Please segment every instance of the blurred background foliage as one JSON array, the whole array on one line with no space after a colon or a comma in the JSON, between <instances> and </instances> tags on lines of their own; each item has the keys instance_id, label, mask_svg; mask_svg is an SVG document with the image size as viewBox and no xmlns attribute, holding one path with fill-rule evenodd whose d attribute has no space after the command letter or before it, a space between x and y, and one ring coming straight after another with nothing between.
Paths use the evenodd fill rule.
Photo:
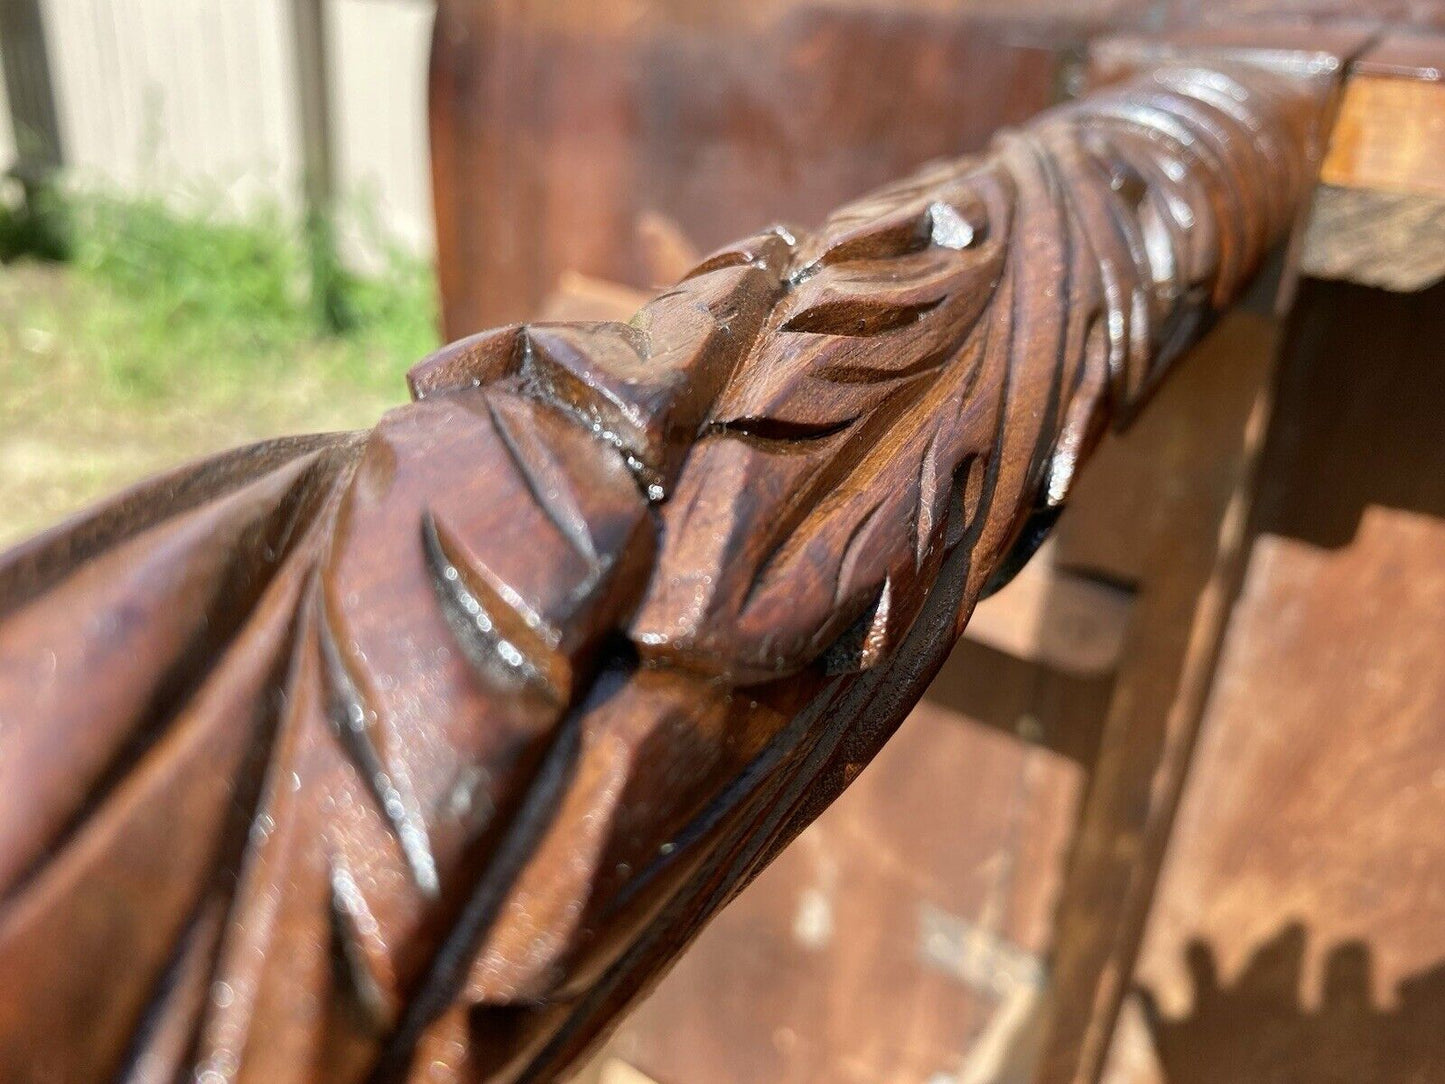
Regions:
<instances>
[{"instance_id":1,"label":"blurred background foliage","mask_svg":"<svg viewBox=\"0 0 1445 1084\"><path fill-rule=\"evenodd\" d=\"M339 331L317 307L309 285L314 269L304 230L276 206L252 207L243 219L202 195L176 200L54 188L0 213L0 389L0 471L11 508L0 520L0 544L23 537L108 490L195 455L282 432L363 427L404 396L403 371L438 342L434 275L426 260L376 240L366 274L337 271L347 319Z\"/></svg>"}]
</instances>

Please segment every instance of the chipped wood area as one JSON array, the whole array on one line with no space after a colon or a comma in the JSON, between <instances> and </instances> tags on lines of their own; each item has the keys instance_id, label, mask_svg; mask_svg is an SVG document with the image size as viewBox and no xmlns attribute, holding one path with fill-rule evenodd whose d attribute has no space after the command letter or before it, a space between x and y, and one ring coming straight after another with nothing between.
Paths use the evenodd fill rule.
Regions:
<instances>
[{"instance_id":1,"label":"chipped wood area","mask_svg":"<svg viewBox=\"0 0 1445 1084\"><path fill-rule=\"evenodd\" d=\"M1300 261L1301 273L1319 278L1344 280L1399 292L1421 291L1445 278L1445 196L1322 185L1317 189Z\"/></svg>"}]
</instances>

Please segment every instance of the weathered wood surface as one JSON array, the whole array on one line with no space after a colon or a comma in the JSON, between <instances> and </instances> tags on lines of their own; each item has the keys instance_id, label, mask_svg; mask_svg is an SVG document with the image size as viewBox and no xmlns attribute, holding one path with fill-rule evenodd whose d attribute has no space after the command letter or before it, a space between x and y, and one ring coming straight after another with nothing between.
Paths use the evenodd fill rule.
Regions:
<instances>
[{"instance_id":1,"label":"weathered wood surface","mask_svg":"<svg viewBox=\"0 0 1445 1084\"><path fill-rule=\"evenodd\" d=\"M1445 671L1439 663L1445 632L1445 399L1445 287L1406 297L1337 283L1310 283L1300 294L1285 355L1279 407L1257 505L1257 532L1134 981L1151 1007L1115 1037L1108 1084L1302 1084L1445 1080L1445 880Z\"/></svg>"},{"instance_id":2,"label":"weathered wood surface","mask_svg":"<svg viewBox=\"0 0 1445 1084\"><path fill-rule=\"evenodd\" d=\"M999 136L986 157L940 165L840 210L810 236L775 228L716 253L626 323L512 326L453 344L411 372L414 400L368 433L276 442L173 473L12 552L0 566L0 1071L6 1078L280 1080L550 1080L658 975L703 923L861 771L924 688L982 592L1036 543L1104 425L1126 418L1289 228L1309 188L1317 86L1278 70L1180 61Z\"/></svg>"}]
</instances>

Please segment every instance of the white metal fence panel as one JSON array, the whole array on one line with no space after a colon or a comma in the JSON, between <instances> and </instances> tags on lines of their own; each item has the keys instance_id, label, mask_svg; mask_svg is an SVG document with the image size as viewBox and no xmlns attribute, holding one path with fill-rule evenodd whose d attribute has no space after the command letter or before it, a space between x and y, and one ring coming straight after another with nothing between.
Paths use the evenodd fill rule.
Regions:
<instances>
[{"instance_id":1,"label":"white metal fence panel","mask_svg":"<svg viewBox=\"0 0 1445 1084\"><path fill-rule=\"evenodd\" d=\"M427 129L426 75L434 10L432 3L415 0L330 0L333 130L337 147L336 165L343 197L360 201L360 214L373 215L395 239L414 251L430 253L435 243Z\"/></svg>"},{"instance_id":2,"label":"white metal fence panel","mask_svg":"<svg viewBox=\"0 0 1445 1084\"><path fill-rule=\"evenodd\" d=\"M243 208L261 197L296 207L302 162L289 0L41 0L48 40L53 86L67 163L81 176L130 191L191 192ZM425 76L433 8L429 0L327 0L331 70L330 102L341 204L411 249L429 253L433 238L426 128Z\"/></svg>"}]
</instances>

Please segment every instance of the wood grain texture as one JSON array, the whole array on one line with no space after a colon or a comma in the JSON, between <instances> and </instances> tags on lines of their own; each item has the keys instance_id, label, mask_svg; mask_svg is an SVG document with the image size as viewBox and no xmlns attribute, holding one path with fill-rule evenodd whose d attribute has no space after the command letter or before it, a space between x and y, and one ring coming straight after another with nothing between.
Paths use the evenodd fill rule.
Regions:
<instances>
[{"instance_id":1,"label":"wood grain texture","mask_svg":"<svg viewBox=\"0 0 1445 1084\"><path fill-rule=\"evenodd\" d=\"M1438 197L1445 196L1442 173L1445 169L1445 99L1445 34L1396 35L1387 36L1358 59L1345 86L1339 113L1321 169L1322 180L1334 186Z\"/></svg>"},{"instance_id":2,"label":"wood grain texture","mask_svg":"<svg viewBox=\"0 0 1445 1084\"><path fill-rule=\"evenodd\" d=\"M444 329L454 338L505 322L535 319L569 272L652 292L682 276L701 255L770 221L816 224L837 206L934 160L982 150L999 125L1022 123L1058 100L1065 52L1082 44L1082 28L1050 30L1046 2L1006 20L981 14L974 3L892 0L886 4L800 0L568 0L439 0L430 78L432 168ZM1072 0L1066 6L1080 19L1088 14ZM1113 24L1101 9L1099 26Z\"/></svg>"},{"instance_id":3,"label":"wood grain texture","mask_svg":"<svg viewBox=\"0 0 1445 1084\"><path fill-rule=\"evenodd\" d=\"M1322 184L1317 188L1300 260L1300 272L1311 277L1348 281L1400 292L1423 290L1445 278L1445 196L1430 196L1413 192L1393 192L1361 188L1343 188Z\"/></svg>"},{"instance_id":4,"label":"wood grain texture","mask_svg":"<svg viewBox=\"0 0 1445 1084\"><path fill-rule=\"evenodd\" d=\"M1444 394L1445 288L1405 297L1337 283L1309 283L1299 297L1257 509L1255 540L1134 982L1150 1005L1133 1037L1122 1028L1114 1040L1108 1084L1222 1080L1251 1084L1335 1081L1434 1081L1445 1075L1445 934L1440 915L1445 839L1437 829L1445 812L1445 674L1438 661L1445 630L1445 422L1436 406Z\"/></svg>"},{"instance_id":5,"label":"wood grain texture","mask_svg":"<svg viewBox=\"0 0 1445 1084\"><path fill-rule=\"evenodd\" d=\"M553 1079L665 968L698 930L864 767L924 689L981 594L1037 545L1102 428L1135 412L1169 364L1234 296L1293 220L1309 186L1315 86L1265 68L1180 62L999 135L987 156L937 166L838 211L810 236L775 228L720 250L625 322L511 326L457 342L412 370L413 403L386 416L370 434L276 444L177 473L15 552L0 568L0 791L7 803L0 866L0 1075L8 1079L517 1081Z\"/></svg>"}]
</instances>

